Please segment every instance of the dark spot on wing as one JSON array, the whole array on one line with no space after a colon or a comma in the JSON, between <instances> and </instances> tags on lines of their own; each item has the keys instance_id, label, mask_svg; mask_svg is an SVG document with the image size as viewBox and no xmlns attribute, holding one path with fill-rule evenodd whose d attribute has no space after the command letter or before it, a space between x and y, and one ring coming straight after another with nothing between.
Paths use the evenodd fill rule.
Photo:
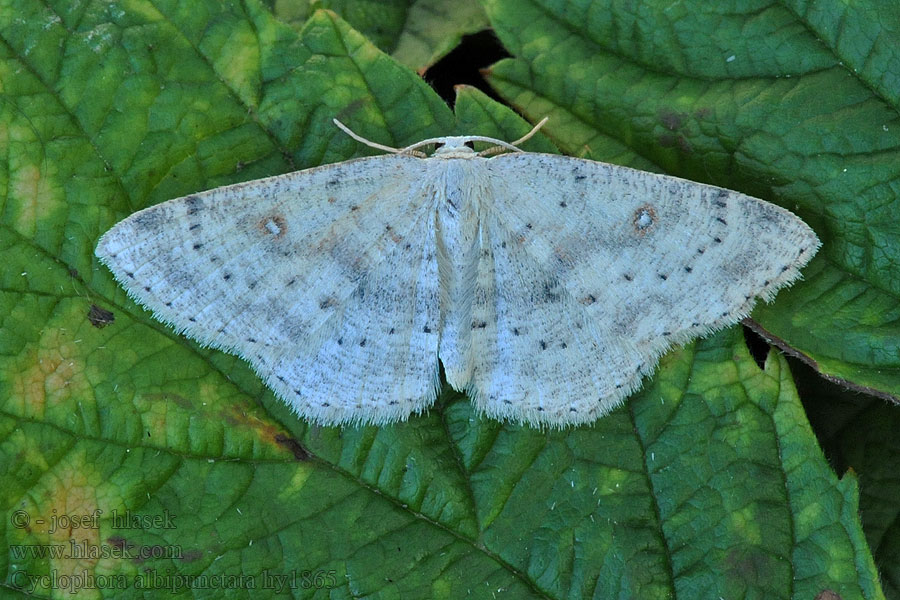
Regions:
<instances>
[{"instance_id":1,"label":"dark spot on wing","mask_svg":"<svg viewBox=\"0 0 900 600\"><path fill-rule=\"evenodd\" d=\"M198 196L187 196L184 201L187 208L186 214L190 216L198 213L201 207L202 203Z\"/></svg>"},{"instance_id":2,"label":"dark spot on wing","mask_svg":"<svg viewBox=\"0 0 900 600\"><path fill-rule=\"evenodd\" d=\"M645 204L637 209L633 215L632 224L636 233L643 235L653 227L657 221L657 215L653 206L649 204Z\"/></svg>"},{"instance_id":3,"label":"dark spot on wing","mask_svg":"<svg viewBox=\"0 0 900 600\"><path fill-rule=\"evenodd\" d=\"M553 303L559 302L561 295L557 289L557 284L554 282L545 282L543 289L543 296L544 300L548 302Z\"/></svg>"},{"instance_id":4,"label":"dark spot on wing","mask_svg":"<svg viewBox=\"0 0 900 600\"><path fill-rule=\"evenodd\" d=\"M194 224L189 227L189 230L195 230L201 227L202 226L198 223L199 224Z\"/></svg>"},{"instance_id":5,"label":"dark spot on wing","mask_svg":"<svg viewBox=\"0 0 900 600\"><path fill-rule=\"evenodd\" d=\"M230 280L230 279L232 275L229 273L225 273L223 276L223 280L227 281Z\"/></svg>"},{"instance_id":6,"label":"dark spot on wing","mask_svg":"<svg viewBox=\"0 0 900 600\"><path fill-rule=\"evenodd\" d=\"M667 280L668 278L669 277L665 274L658 274L658 277L663 280Z\"/></svg>"},{"instance_id":7,"label":"dark spot on wing","mask_svg":"<svg viewBox=\"0 0 900 600\"><path fill-rule=\"evenodd\" d=\"M148 229L157 228L161 219L160 211L151 210L147 210L136 214L132 218L134 224L142 228Z\"/></svg>"},{"instance_id":8,"label":"dark spot on wing","mask_svg":"<svg viewBox=\"0 0 900 600\"><path fill-rule=\"evenodd\" d=\"M579 300L580 303L584 305L590 305L596 302L596 298L593 294L588 294L587 296Z\"/></svg>"},{"instance_id":9,"label":"dark spot on wing","mask_svg":"<svg viewBox=\"0 0 900 600\"><path fill-rule=\"evenodd\" d=\"M723 242L722 241L722 239L717 236L713 238L714 242L719 243Z\"/></svg>"},{"instance_id":10,"label":"dark spot on wing","mask_svg":"<svg viewBox=\"0 0 900 600\"><path fill-rule=\"evenodd\" d=\"M320 309L324 310L337 305L337 300L333 297L328 297L321 299L319 305Z\"/></svg>"},{"instance_id":11,"label":"dark spot on wing","mask_svg":"<svg viewBox=\"0 0 900 600\"><path fill-rule=\"evenodd\" d=\"M518 328L513 328L513 333L515 336L519 336L520 334L520 332Z\"/></svg>"},{"instance_id":12,"label":"dark spot on wing","mask_svg":"<svg viewBox=\"0 0 900 600\"><path fill-rule=\"evenodd\" d=\"M287 230L287 222L281 214L271 214L264 217L257 222L257 229L264 235L271 236L275 239L279 239L283 238Z\"/></svg>"},{"instance_id":13,"label":"dark spot on wing","mask_svg":"<svg viewBox=\"0 0 900 600\"><path fill-rule=\"evenodd\" d=\"M423 332L427 334L431 333L432 330L427 326L427 325L423 327Z\"/></svg>"},{"instance_id":14,"label":"dark spot on wing","mask_svg":"<svg viewBox=\"0 0 900 600\"><path fill-rule=\"evenodd\" d=\"M623 276L625 280L630 281L628 282L633 281L633 276L629 274L624 274Z\"/></svg>"},{"instance_id":15,"label":"dark spot on wing","mask_svg":"<svg viewBox=\"0 0 900 600\"><path fill-rule=\"evenodd\" d=\"M367 341L365 338L361 340L359 344L360 347L364 347L366 345L366 341Z\"/></svg>"},{"instance_id":16,"label":"dark spot on wing","mask_svg":"<svg viewBox=\"0 0 900 600\"><path fill-rule=\"evenodd\" d=\"M199 243L196 243L192 245L193 250L199 250L201 247L202 249L203 244Z\"/></svg>"},{"instance_id":17,"label":"dark spot on wing","mask_svg":"<svg viewBox=\"0 0 900 600\"><path fill-rule=\"evenodd\" d=\"M727 224L726 220L720 217L716 217L716 220L725 225L727 225Z\"/></svg>"}]
</instances>

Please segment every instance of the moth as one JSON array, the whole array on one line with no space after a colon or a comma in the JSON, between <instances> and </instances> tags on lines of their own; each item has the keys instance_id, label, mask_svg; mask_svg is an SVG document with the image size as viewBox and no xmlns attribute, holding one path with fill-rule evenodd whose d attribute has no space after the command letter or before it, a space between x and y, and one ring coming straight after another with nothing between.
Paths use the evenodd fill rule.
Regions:
<instances>
[{"instance_id":1,"label":"moth","mask_svg":"<svg viewBox=\"0 0 900 600\"><path fill-rule=\"evenodd\" d=\"M611 411L640 386L666 349L735 323L749 314L759 297L770 301L778 290L794 282L821 244L812 229L789 211L750 196L709 185L573 157L525 152L517 147L534 133L512 143L480 136L440 137L397 150L365 140L334 120L350 136L389 154L352 160L196 193L147 208L118 223L100 239L96 254L135 300L182 334L246 359L270 388L302 417L324 425L397 422L428 409L439 393L441 364L448 384L469 395L480 413L496 419L553 427L588 423ZM477 141L493 145L480 153L470 147ZM433 145L437 148L428 156L419 149Z\"/></svg>"}]
</instances>

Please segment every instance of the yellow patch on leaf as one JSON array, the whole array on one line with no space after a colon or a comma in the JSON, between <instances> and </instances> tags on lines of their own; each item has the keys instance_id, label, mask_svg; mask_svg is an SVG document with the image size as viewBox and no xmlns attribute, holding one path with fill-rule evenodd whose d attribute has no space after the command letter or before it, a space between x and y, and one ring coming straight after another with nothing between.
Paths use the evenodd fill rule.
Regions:
<instances>
[{"instance_id":1,"label":"yellow patch on leaf","mask_svg":"<svg viewBox=\"0 0 900 600\"><path fill-rule=\"evenodd\" d=\"M34 236L42 225L47 226L47 221L51 221L57 211L65 207L63 192L52 175L42 171L40 167L33 163L24 164L11 165L9 179L10 206L13 214L12 222L15 229L23 235Z\"/></svg>"},{"instance_id":2,"label":"yellow patch on leaf","mask_svg":"<svg viewBox=\"0 0 900 600\"><path fill-rule=\"evenodd\" d=\"M92 389L85 375L82 350L79 346L65 330L47 327L36 345L28 349L20 356L20 364L11 377L14 392L6 405L8 410L18 410L22 416L38 419L44 419L48 412L67 403L74 398L92 397Z\"/></svg>"}]
</instances>

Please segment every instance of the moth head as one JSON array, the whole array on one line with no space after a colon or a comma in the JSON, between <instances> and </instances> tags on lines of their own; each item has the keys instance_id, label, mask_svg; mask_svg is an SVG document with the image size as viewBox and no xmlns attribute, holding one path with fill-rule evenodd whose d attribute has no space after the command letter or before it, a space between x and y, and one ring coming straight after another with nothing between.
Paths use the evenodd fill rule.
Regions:
<instances>
[{"instance_id":1,"label":"moth head","mask_svg":"<svg viewBox=\"0 0 900 600\"><path fill-rule=\"evenodd\" d=\"M451 158L471 158L477 156L473 148L475 142L469 137L446 137L444 138L439 138L440 141L435 142L435 149L432 156L436 157Z\"/></svg>"}]
</instances>

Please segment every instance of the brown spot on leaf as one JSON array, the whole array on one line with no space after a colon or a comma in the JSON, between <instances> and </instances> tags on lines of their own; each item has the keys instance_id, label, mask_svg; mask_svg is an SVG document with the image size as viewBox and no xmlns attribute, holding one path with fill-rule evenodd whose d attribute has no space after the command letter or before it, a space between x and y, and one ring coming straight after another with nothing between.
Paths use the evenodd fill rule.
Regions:
<instances>
[{"instance_id":1,"label":"brown spot on leaf","mask_svg":"<svg viewBox=\"0 0 900 600\"><path fill-rule=\"evenodd\" d=\"M841 595L834 591L829 589L825 589L816 595L814 600L843 600Z\"/></svg>"},{"instance_id":2,"label":"brown spot on leaf","mask_svg":"<svg viewBox=\"0 0 900 600\"><path fill-rule=\"evenodd\" d=\"M310 458L310 454L298 441L293 438L283 434L276 434L274 438L275 442L291 452L298 461L308 461Z\"/></svg>"},{"instance_id":3,"label":"brown spot on leaf","mask_svg":"<svg viewBox=\"0 0 900 600\"><path fill-rule=\"evenodd\" d=\"M114 536L109 536L106 540L111 546L117 549L121 550L126 548L127 542L125 538L121 536L116 535Z\"/></svg>"},{"instance_id":4,"label":"brown spot on leaf","mask_svg":"<svg viewBox=\"0 0 900 600\"><path fill-rule=\"evenodd\" d=\"M660 110L659 118L664 127L672 131L674 131L682 127L686 118L683 114L667 109Z\"/></svg>"},{"instance_id":5,"label":"brown spot on leaf","mask_svg":"<svg viewBox=\"0 0 900 600\"><path fill-rule=\"evenodd\" d=\"M188 563L193 562L202 558L203 554L200 550L195 549L188 551L184 552L180 559L184 562Z\"/></svg>"},{"instance_id":6,"label":"brown spot on leaf","mask_svg":"<svg viewBox=\"0 0 900 600\"><path fill-rule=\"evenodd\" d=\"M103 328L113 323L114 321L114 313L108 310L102 308L92 303L87 316L92 325L97 328Z\"/></svg>"}]
</instances>

